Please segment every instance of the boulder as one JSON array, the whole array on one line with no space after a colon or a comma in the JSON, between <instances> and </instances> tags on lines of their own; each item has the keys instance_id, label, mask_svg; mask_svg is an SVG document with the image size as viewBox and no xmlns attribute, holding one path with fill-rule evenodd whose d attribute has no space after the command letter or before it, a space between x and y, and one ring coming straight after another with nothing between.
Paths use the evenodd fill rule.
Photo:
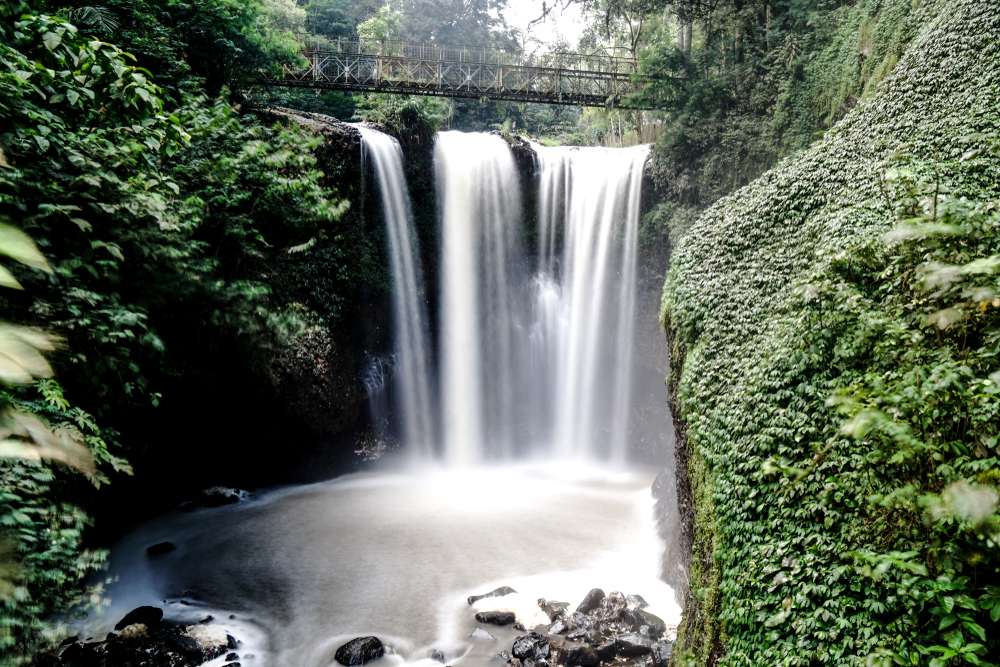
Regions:
<instances>
[{"instance_id":1,"label":"boulder","mask_svg":"<svg viewBox=\"0 0 1000 667\"><path fill-rule=\"evenodd\" d=\"M599 667L601 661L594 649L589 646L584 645L564 649L560 651L556 659L556 663L570 667Z\"/></svg>"},{"instance_id":2,"label":"boulder","mask_svg":"<svg viewBox=\"0 0 1000 667\"><path fill-rule=\"evenodd\" d=\"M615 656L620 657L635 657L648 654L652 652L654 644L651 640L638 634L631 633L616 637L614 641L615 649Z\"/></svg>"},{"instance_id":3,"label":"boulder","mask_svg":"<svg viewBox=\"0 0 1000 667\"><path fill-rule=\"evenodd\" d=\"M176 545L168 541L162 541L146 547L146 553L148 557L153 558L159 557L176 550Z\"/></svg>"},{"instance_id":4,"label":"boulder","mask_svg":"<svg viewBox=\"0 0 1000 667\"><path fill-rule=\"evenodd\" d=\"M652 667L667 667L671 659L673 645L669 642L658 642L653 645L652 652Z\"/></svg>"},{"instance_id":5,"label":"boulder","mask_svg":"<svg viewBox=\"0 0 1000 667\"><path fill-rule=\"evenodd\" d=\"M636 594L631 594L626 597L627 608L632 611L646 608L648 605L647 601L640 595Z\"/></svg>"},{"instance_id":6,"label":"boulder","mask_svg":"<svg viewBox=\"0 0 1000 667\"><path fill-rule=\"evenodd\" d=\"M547 660L550 654L549 640L545 636L535 632L518 637L513 644L511 652L514 657L523 660L530 660L537 661Z\"/></svg>"},{"instance_id":7,"label":"boulder","mask_svg":"<svg viewBox=\"0 0 1000 667\"><path fill-rule=\"evenodd\" d=\"M516 590L507 586L502 586L487 593L478 595L468 596L467 601L470 606L482 599L497 597L502 597L507 595L516 593Z\"/></svg>"},{"instance_id":8,"label":"boulder","mask_svg":"<svg viewBox=\"0 0 1000 667\"><path fill-rule=\"evenodd\" d=\"M513 624L516 620L514 612L498 611L487 611L485 612L480 612L475 615L475 620L480 623L490 624L502 626Z\"/></svg>"},{"instance_id":9,"label":"boulder","mask_svg":"<svg viewBox=\"0 0 1000 667\"><path fill-rule=\"evenodd\" d=\"M567 613L569 604L564 602L550 601L540 597L537 602L539 607L549 616L550 620L556 620Z\"/></svg>"},{"instance_id":10,"label":"boulder","mask_svg":"<svg viewBox=\"0 0 1000 667\"><path fill-rule=\"evenodd\" d=\"M666 631L666 625L664 621L655 615L644 610L640 609L630 612L633 628L640 629L644 626L648 626L648 631L644 633L653 638L660 638Z\"/></svg>"},{"instance_id":11,"label":"boulder","mask_svg":"<svg viewBox=\"0 0 1000 667\"><path fill-rule=\"evenodd\" d=\"M338 648L335 654L335 658L338 663L345 666L363 665L384 656L385 650L384 644L377 637L371 636L353 638Z\"/></svg>"},{"instance_id":12,"label":"boulder","mask_svg":"<svg viewBox=\"0 0 1000 667\"><path fill-rule=\"evenodd\" d=\"M114 627L116 631L120 631L126 627L135 624L141 624L149 628L153 627L159 624L163 617L163 612L161 608L150 606L140 606L127 613Z\"/></svg>"},{"instance_id":13,"label":"boulder","mask_svg":"<svg viewBox=\"0 0 1000 667\"><path fill-rule=\"evenodd\" d=\"M595 588L587 593L583 600L578 606L576 610L579 613L587 614L598 608L605 597L605 594L603 590L599 588Z\"/></svg>"}]
</instances>

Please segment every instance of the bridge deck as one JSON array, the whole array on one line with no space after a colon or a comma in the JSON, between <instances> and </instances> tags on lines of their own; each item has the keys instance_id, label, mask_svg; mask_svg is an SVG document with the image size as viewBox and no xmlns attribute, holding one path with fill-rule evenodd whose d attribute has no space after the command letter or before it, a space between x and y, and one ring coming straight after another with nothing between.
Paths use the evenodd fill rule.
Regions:
<instances>
[{"instance_id":1,"label":"bridge deck","mask_svg":"<svg viewBox=\"0 0 1000 667\"><path fill-rule=\"evenodd\" d=\"M603 107L646 108L629 98L636 89L635 76L637 68L634 60L603 55L553 54L527 59L508 53L483 49L455 49L424 44L339 42L325 48L311 48L304 53L307 63L306 67L285 67L282 77L268 81L269 85L502 100Z\"/></svg>"}]
</instances>

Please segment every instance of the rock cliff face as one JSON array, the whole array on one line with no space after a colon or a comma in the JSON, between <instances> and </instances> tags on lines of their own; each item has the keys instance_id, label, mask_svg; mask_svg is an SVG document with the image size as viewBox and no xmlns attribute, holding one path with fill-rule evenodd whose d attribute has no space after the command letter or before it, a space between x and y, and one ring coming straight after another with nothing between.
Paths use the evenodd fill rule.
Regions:
<instances>
[{"instance_id":1,"label":"rock cliff face","mask_svg":"<svg viewBox=\"0 0 1000 667\"><path fill-rule=\"evenodd\" d=\"M895 212L882 187L884 175L901 154L917 160L960 162L963 155L1000 131L1000 14L995 6L973 0L923 3L924 29L880 86L817 144L707 209L673 251L661 315L669 337L672 367L669 379L674 410L682 421L678 442L681 506L686 519L685 542L692 544L690 585L674 665L733 665L864 664L870 654L904 640L906 606L883 599L881 617L850 594L872 586L846 556L870 537L862 505L847 497L836 499L837 518L809 514L810 500L826 492L813 474L792 490L781 487L780 477L766 475L766 461L809 461L814 454L809 434L827 425L822 367L791 378L787 373L789 350L816 334L795 311L796 286L833 258L863 240L878 238L895 223ZM826 476L850 475L855 463L835 447L816 462ZM998 189L997 170L976 177L975 187Z\"/></svg>"}]
</instances>

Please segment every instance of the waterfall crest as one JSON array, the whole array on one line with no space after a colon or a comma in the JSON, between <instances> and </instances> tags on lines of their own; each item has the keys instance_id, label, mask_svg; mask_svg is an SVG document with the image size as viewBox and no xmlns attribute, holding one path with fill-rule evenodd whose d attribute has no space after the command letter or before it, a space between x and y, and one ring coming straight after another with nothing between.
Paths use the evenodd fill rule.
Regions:
<instances>
[{"instance_id":1,"label":"waterfall crest","mask_svg":"<svg viewBox=\"0 0 1000 667\"><path fill-rule=\"evenodd\" d=\"M413 226L413 216L403 168L402 150L396 138L359 124L365 161L370 163L376 178L385 225L392 280L392 291L395 371L393 377L402 431L400 435L403 446L416 457L425 459L431 456L436 435L433 417L426 309L417 241Z\"/></svg>"}]
</instances>

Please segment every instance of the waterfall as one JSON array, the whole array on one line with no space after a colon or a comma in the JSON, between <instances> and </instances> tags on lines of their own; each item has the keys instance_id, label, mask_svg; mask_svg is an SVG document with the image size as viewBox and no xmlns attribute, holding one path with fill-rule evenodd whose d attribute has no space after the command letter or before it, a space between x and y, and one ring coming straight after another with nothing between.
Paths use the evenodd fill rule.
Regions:
<instances>
[{"instance_id":1,"label":"waterfall","mask_svg":"<svg viewBox=\"0 0 1000 667\"><path fill-rule=\"evenodd\" d=\"M357 126L361 134L363 153L366 162L370 162L376 178L385 225L392 280L392 288L396 402L402 428L401 439L404 447L416 457L425 459L431 456L435 435L431 395L431 367L428 357L426 313L417 241L413 227L413 217L403 169L403 155L399 144L393 137L364 126Z\"/></svg>"},{"instance_id":2,"label":"waterfall","mask_svg":"<svg viewBox=\"0 0 1000 667\"><path fill-rule=\"evenodd\" d=\"M537 147L539 184L536 247L525 252L523 214L516 166L508 144L497 135L444 132L437 136L435 159L441 217L441 407L444 459L450 465L528 455L555 455L625 462L627 448L633 367L637 242L642 173L649 147L622 149Z\"/></svg>"},{"instance_id":3,"label":"waterfall","mask_svg":"<svg viewBox=\"0 0 1000 667\"><path fill-rule=\"evenodd\" d=\"M522 216L518 177L510 150L504 140L496 135L443 132L438 135L435 148L435 164L442 224L441 269L441 390L442 430L445 462L454 465L473 464L489 455L510 455L517 407L514 384L516 368L512 365L517 335L516 298L517 275L515 264L521 257L518 224Z\"/></svg>"},{"instance_id":4,"label":"waterfall","mask_svg":"<svg viewBox=\"0 0 1000 667\"><path fill-rule=\"evenodd\" d=\"M633 368L637 241L642 172L648 153L647 145L624 149L535 147L540 171L538 218L542 276L558 285L560 316L554 319L556 330L548 333L556 369L551 381L553 396L553 445L559 455L608 458L622 463L626 457ZM562 231L562 253L555 252L552 239ZM540 312L552 306L539 304Z\"/></svg>"}]
</instances>

